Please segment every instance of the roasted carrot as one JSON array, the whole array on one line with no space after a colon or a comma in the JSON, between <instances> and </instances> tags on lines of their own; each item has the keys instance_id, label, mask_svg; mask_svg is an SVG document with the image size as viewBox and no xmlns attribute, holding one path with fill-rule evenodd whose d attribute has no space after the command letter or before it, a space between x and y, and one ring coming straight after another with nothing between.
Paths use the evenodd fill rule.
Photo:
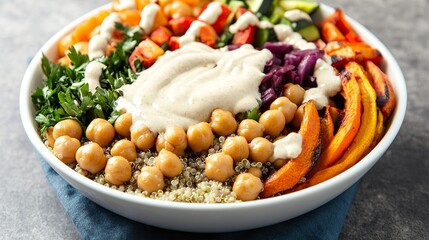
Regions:
<instances>
[{"instance_id":1,"label":"roasted carrot","mask_svg":"<svg viewBox=\"0 0 429 240\"><path fill-rule=\"evenodd\" d=\"M345 99L345 115L340 126L331 142L323 152L313 168L308 175L309 177L313 176L317 172L331 166L337 162L350 145L356 135L360 125L361 113L361 96L358 83L352 74L348 73L349 74L342 74L342 86L343 88L342 93Z\"/></svg>"},{"instance_id":2,"label":"roasted carrot","mask_svg":"<svg viewBox=\"0 0 429 240\"><path fill-rule=\"evenodd\" d=\"M307 173L311 167L314 159L318 157L320 146L320 121L317 110L313 102L311 101L304 105L304 114L301 126L299 132L303 137L302 150L301 154L297 158L289 160L285 165L267 179L264 184L264 189L260 197L268 197L291 188L297 184Z\"/></svg>"},{"instance_id":3,"label":"roasted carrot","mask_svg":"<svg viewBox=\"0 0 429 240\"><path fill-rule=\"evenodd\" d=\"M334 23L330 22L327 22L322 25L322 31L321 31L323 39L327 42L338 41L345 41L346 39L345 37L336 26Z\"/></svg>"},{"instance_id":4,"label":"roasted carrot","mask_svg":"<svg viewBox=\"0 0 429 240\"><path fill-rule=\"evenodd\" d=\"M374 87L377 97L377 106L380 108L386 120L388 118L394 109L396 104L396 97L393 88L389 79L385 73L374 63L370 61L365 61L365 67L370 77L373 88Z\"/></svg>"},{"instance_id":5,"label":"roasted carrot","mask_svg":"<svg viewBox=\"0 0 429 240\"><path fill-rule=\"evenodd\" d=\"M328 104L325 109L325 111L324 115L321 119L321 150L323 151L329 144L332 140L334 136L334 123L332 117L330 113L330 107Z\"/></svg>"},{"instance_id":6,"label":"roasted carrot","mask_svg":"<svg viewBox=\"0 0 429 240\"><path fill-rule=\"evenodd\" d=\"M361 42L351 43L353 42L345 42L335 41L327 43L327 44L324 50L330 56L332 60L332 64L337 67L345 66L349 61L356 61L360 63L367 61L372 61L377 64L381 63L383 58L381 53L376 49L365 43Z\"/></svg>"},{"instance_id":7,"label":"roasted carrot","mask_svg":"<svg viewBox=\"0 0 429 240\"><path fill-rule=\"evenodd\" d=\"M360 42L362 41L357 34L350 25L346 18L344 14L341 10L337 8L333 14L329 16L322 22L322 26L328 22L333 23L345 37L348 42Z\"/></svg>"},{"instance_id":8,"label":"roasted carrot","mask_svg":"<svg viewBox=\"0 0 429 240\"><path fill-rule=\"evenodd\" d=\"M348 169L357 163L367 152L371 145L375 135L377 122L377 109L375 101L376 97L375 92L369 81L365 75L361 66L354 62L350 62L346 67L347 71L349 71L356 77L362 97L363 112L362 113L362 123L356 136L348 149L335 165L317 172L310 178L309 178L303 183L297 186L294 190L297 190L313 186L334 177Z\"/></svg>"},{"instance_id":9,"label":"roasted carrot","mask_svg":"<svg viewBox=\"0 0 429 240\"><path fill-rule=\"evenodd\" d=\"M383 135L384 131L384 116L380 109L378 109L377 112L377 122L374 139L373 140L370 147L368 148L367 153L371 151L378 143L381 139Z\"/></svg>"}]
</instances>

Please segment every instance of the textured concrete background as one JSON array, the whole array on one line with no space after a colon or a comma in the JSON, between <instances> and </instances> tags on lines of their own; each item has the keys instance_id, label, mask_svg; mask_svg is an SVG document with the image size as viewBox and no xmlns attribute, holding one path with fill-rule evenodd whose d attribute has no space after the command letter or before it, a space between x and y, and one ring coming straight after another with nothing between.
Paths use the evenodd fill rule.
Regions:
<instances>
[{"instance_id":1,"label":"textured concrete background","mask_svg":"<svg viewBox=\"0 0 429 240\"><path fill-rule=\"evenodd\" d=\"M363 179L344 226L340 239L427 239L429 235L429 128L426 121L429 116L427 95L429 88L427 77L429 62L429 6L426 0L391 0L387 1L365 0L358 1L348 0L326 0L327 4L341 8L376 34L394 54L406 77L409 97L408 110L404 124L396 140L383 157ZM42 45L52 35L72 20L109 0L82 0L64 1L40 0L36 1L22 0L2 1L0 3L0 97L0 154L2 158L0 170L0 239L79 239L77 231L65 214L44 175L21 125L18 108L18 98L20 83L27 65L31 57Z\"/></svg>"}]
</instances>

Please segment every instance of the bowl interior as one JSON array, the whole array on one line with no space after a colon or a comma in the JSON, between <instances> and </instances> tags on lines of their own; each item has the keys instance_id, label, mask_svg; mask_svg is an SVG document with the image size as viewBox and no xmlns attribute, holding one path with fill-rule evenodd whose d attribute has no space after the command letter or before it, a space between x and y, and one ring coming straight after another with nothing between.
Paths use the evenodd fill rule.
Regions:
<instances>
[{"instance_id":1,"label":"bowl interior","mask_svg":"<svg viewBox=\"0 0 429 240\"><path fill-rule=\"evenodd\" d=\"M402 124L406 112L407 93L404 77L395 59L383 43L369 31L355 20L348 18L351 24L364 40L381 51L384 57L384 70L390 78L398 100L396 108L388 124L388 129L384 136L375 148L357 164L345 172L327 181L310 188L293 193L277 197L248 202L227 204L197 204L170 202L144 198L124 193L108 188L82 176L61 162L46 148L39 135L34 117L35 110L31 101L31 95L35 88L42 85L41 57L43 53L50 59L57 59L57 44L60 38L69 32L79 23L100 10L97 9L74 21L56 34L45 44L32 60L24 76L20 91L20 112L25 132L36 150L48 163L51 167L73 186L93 201L106 208L121 215L140 222L160 227L178 230L201 232L217 232L249 229L269 225L292 218L312 210L330 200L341 193L357 181L372 167L388 148L395 138ZM321 19L333 12L333 8L322 4L316 15L316 19ZM186 217L187 221L172 222L170 218L173 214ZM108 4L101 8L109 8Z\"/></svg>"}]
</instances>

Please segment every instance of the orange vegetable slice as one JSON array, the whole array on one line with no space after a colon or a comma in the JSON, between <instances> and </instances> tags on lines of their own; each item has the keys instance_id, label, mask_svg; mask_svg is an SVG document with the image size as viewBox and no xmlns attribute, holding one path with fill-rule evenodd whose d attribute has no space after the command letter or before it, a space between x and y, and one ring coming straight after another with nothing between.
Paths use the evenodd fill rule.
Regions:
<instances>
[{"instance_id":1,"label":"orange vegetable slice","mask_svg":"<svg viewBox=\"0 0 429 240\"><path fill-rule=\"evenodd\" d=\"M370 61L365 61L365 67L372 81L372 85L376 91L377 99L377 106L380 108L386 120L388 118L394 109L396 104L396 96L390 81L386 74L374 63Z\"/></svg>"},{"instance_id":2,"label":"orange vegetable slice","mask_svg":"<svg viewBox=\"0 0 429 240\"><path fill-rule=\"evenodd\" d=\"M318 171L310 178L305 182L293 189L297 190L313 186L334 177L348 169L357 163L368 151L376 134L377 120L377 107L375 101L376 97L375 92L364 72L362 67L358 64L354 62L350 62L346 67L349 72L356 77L362 97L362 101L363 109L361 117L362 119L362 123L356 136L350 146L338 162L334 165L328 168Z\"/></svg>"},{"instance_id":3,"label":"orange vegetable slice","mask_svg":"<svg viewBox=\"0 0 429 240\"><path fill-rule=\"evenodd\" d=\"M309 171L315 158L319 157L320 147L320 121L317 110L313 102L311 101L304 105L304 114L301 126L299 132L303 137L302 150L301 154L297 158L289 160L285 165L267 179L264 184L264 189L260 196L264 198L289 189L296 185Z\"/></svg>"},{"instance_id":4,"label":"orange vegetable slice","mask_svg":"<svg viewBox=\"0 0 429 240\"><path fill-rule=\"evenodd\" d=\"M314 175L314 173L331 166L340 158L350 145L357 133L360 125L361 113L361 96L358 83L353 75L349 73L341 74L342 80L342 94L345 100L345 110L344 108L345 115L340 126L331 142L323 152L308 176Z\"/></svg>"},{"instance_id":5,"label":"orange vegetable slice","mask_svg":"<svg viewBox=\"0 0 429 240\"><path fill-rule=\"evenodd\" d=\"M324 115L321 119L321 150L323 151L329 145L332 140L334 136L334 123L331 115L330 110L331 107L328 104L325 109L325 111Z\"/></svg>"},{"instance_id":6,"label":"orange vegetable slice","mask_svg":"<svg viewBox=\"0 0 429 240\"><path fill-rule=\"evenodd\" d=\"M331 22L327 22L322 25L322 31L321 31L323 39L327 42L338 41L345 41L346 39L345 37L336 26L336 25Z\"/></svg>"}]
</instances>

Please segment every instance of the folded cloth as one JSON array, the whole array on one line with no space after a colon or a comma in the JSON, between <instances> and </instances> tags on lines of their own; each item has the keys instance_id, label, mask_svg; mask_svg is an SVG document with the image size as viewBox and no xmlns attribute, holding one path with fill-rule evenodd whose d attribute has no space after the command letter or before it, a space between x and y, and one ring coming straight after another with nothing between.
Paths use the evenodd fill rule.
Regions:
<instances>
[{"instance_id":1,"label":"folded cloth","mask_svg":"<svg viewBox=\"0 0 429 240\"><path fill-rule=\"evenodd\" d=\"M245 240L257 239L338 239L348 211L358 187L359 183L355 184L343 193L329 202L318 208L310 212L290 220L266 227L244 231L224 233L196 233L182 232L163 229L139 223L116 214L96 204L84 196L77 190L66 182L63 178L54 171L40 155L38 157L49 182L55 191L63 207L70 218L75 225L82 239L182 239L247 239Z\"/></svg>"}]
</instances>

